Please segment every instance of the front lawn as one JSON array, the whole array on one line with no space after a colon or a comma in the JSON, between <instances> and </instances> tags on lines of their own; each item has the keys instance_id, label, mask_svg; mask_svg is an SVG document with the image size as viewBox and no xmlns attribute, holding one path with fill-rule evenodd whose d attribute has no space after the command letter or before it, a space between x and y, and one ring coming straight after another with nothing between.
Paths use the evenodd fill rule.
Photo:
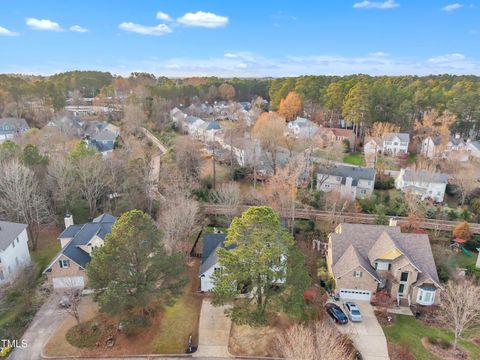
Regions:
<instances>
[{"instance_id":1,"label":"front lawn","mask_svg":"<svg viewBox=\"0 0 480 360\"><path fill-rule=\"evenodd\" d=\"M197 293L199 286L198 270L199 266L199 260L194 260L193 266L189 267L189 274L191 281L187 284L181 297L171 307L166 307L156 336L153 341L153 348L155 353L164 354L180 354L185 353L187 347L189 335L192 335L194 347L198 345L198 329L200 312L202 301L202 296Z\"/></svg>"},{"instance_id":2,"label":"front lawn","mask_svg":"<svg viewBox=\"0 0 480 360\"><path fill-rule=\"evenodd\" d=\"M417 360L438 360L438 358L426 350L422 344L422 338L426 337L445 340L453 343L454 338L452 332L446 329L443 329L432 327L425 325L411 316L397 315L396 320L394 325L385 327L384 330L386 336L389 341L407 348ZM469 351L472 359L478 359L480 356L480 346L476 345L468 340L460 340L458 345L468 351Z\"/></svg>"},{"instance_id":3,"label":"front lawn","mask_svg":"<svg viewBox=\"0 0 480 360\"><path fill-rule=\"evenodd\" d=\"M37 266L40 273L45 269L60 250L61 248L60 242L57 238L60 233L61 233L61 229L55 227L53 228L46 229L39 234L37 250L31 252L31 257L33 261Z\"/></svg>"},{"instance_id":4,"label":"front lawn","mask_svg":"<svg viewBox=\"0 0 480 360\"><path fill-rule=\"evenodd\" d=\"M453 270L456 270L456 268L465 268L469 265L476 263L477 253L469 252L473 255L472 256L468 256L461 250L458 251L460 252L452 252L452 254L448 256L447 261L448 266Z\"/></svg>"},{"instance_id":5,"label":"front lawn","mask_svg":"<svg viewBox=\"0 0 480 360\"><path fill-rule=\"evenodd\" d=\"M366 165L363 153L356 152L358 153L353 153L345 155L343 158L343 162L349 164L359 166L364 166Z\"/></svg>"}]
</instances>

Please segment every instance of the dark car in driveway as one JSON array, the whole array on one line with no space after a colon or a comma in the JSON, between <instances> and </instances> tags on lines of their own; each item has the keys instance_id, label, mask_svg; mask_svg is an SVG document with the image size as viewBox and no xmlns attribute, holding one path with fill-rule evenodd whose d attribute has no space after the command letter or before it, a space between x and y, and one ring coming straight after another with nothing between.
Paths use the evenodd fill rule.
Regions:
<instances>
[{"instance_id":1,"label":"dark car in driveway","mask_svg":"<svg viewBox=\"0 0 480 360\"><path fill-rule=\"evenodd\" d=\"M336 323L340 324L344 324L348 323L348 319L344 312L342 311L340 307L333 303L326 303L325 308L327 313Z\"/></svg>"}]
</instances>

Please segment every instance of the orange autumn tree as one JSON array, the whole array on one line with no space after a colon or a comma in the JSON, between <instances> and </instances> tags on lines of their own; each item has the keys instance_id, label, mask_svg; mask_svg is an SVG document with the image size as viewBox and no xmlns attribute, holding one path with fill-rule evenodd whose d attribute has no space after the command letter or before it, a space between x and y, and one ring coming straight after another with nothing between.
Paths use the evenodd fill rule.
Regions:
<instances>
[{"instance_id":1,"label":"orange autumn tree","mask_svg":"<svg viewBox=\"0 0 480 360\"><path fill-rule=\"evenodd\" d=\"M469 225L466 221L465 221L456 226L453 231L453 234L454 238L459 238L465 240L470 240L471 236L471 233Z\"/></svg>"},{"instance_id":2,"label":"orange autumn tree","mask_svg":"<svg viewBox=\"0 0 480 360\"><path fill-rule=\"evenodd\" d=\"M303 103L299 95L295 92L291 90L285 98L281 100L278 111L278 113L282 116L288 121L295 119L299 115L300 115L303 109Z\"/></svg>"}]
</instances>

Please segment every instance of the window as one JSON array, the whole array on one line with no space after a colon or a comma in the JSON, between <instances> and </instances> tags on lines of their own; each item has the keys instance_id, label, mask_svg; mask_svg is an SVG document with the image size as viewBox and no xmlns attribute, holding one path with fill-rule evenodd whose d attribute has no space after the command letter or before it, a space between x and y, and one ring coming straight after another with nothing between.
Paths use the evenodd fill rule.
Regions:
<instances>
[{"instance_id":1,"label":"window","mask_svg":"<svg viewBox=\"0 0 480 360\"><path fill-rule=\"evenodd\" d=\"M19 238L17 237L16 241L17 239L17 243L19 243Z\"/></svg>"},{"instance_id":2,"label":"window","mask_svg":"<svg viewBox=\"0 0 480 360\"><path fill-rule=\"evenodd\" d=\"M70 264L69 260L60 260L59 263L60 268L69 268Z\"/></svg>"},{"instance_id":3,"label":"window","mask_svg":"<svg viewBox=\"0 0 480 360\"><path fill-rule=\"evenodd\" d=\"M12 248L15 248L15 242L12 242Z\"/></svg>"},{"instance_id":4,"label":"window","mask_svg":"<svg viewBox=\"0 0 480 360\"><path fill-rule=\"evenodd\" d=\"M436 290L434 289L421 289L421 287L418 291L417 298L417 303L418 303L422 305L430 305L434 303L434 301Z\"/></svg>"},{"instance_id":5,"label":"window","mask_svg":"<svg viewBox=\"0 0 480 360\"><path fill-rule=\"evenodd\" d=\"M403 295L405 288L405 284L400 284L399 287L398 293L400 296Z\"/></svg>"},{"instance_id":6,"label":"window","mask_svg":"<svg viewBox=\"0 0 480 360\"><path fill-rule=\"evenodd\" d=\"M376 264L376 269L379 270L389 270L390 264L389 262L383 261L377 261Z\"/></svg>"},{"instance_id":7,"label":"window","mask_svg":"<svg viewBox=\"0 0 480 360\"><path fill-rule=\"evenodd\" d=\"M4 270L0 270L0 280L2 280L2 282L5 278L3 271Z\"/></svg>"},{"instance_id":8,"label":"window","mask_svg":"<svg viewBox=\"0 0 480 360\"><path fill-rule=\"evenodd\" d=\"M354 271L353 273L353 277L358 278L362 277L362 271Z\"/></svg>"},{"instance_id":9,"label":"window","mask_svg":"<svg viewBox=\"0 0 480 360\"><path fill-rule=\"evenodd\" d=\"M408 277L409 273L407 272L402 272L401 274L400 281L402 282L406 282L408 281Z\"/></svg>"}]
</instances>

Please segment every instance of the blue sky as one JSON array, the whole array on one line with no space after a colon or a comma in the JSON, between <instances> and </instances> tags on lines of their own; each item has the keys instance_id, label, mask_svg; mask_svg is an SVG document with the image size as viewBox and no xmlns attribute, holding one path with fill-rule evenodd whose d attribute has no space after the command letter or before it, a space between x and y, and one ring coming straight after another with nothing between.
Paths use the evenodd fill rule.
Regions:
<instances>
[{"instance_id":1,"label":"blue sky","mask_svg":"<svg viewBox=\"0 0 480 360\"><path fill-rule=\"evenodd\" d=\"M126 75L133 71L147 71L157 75L176 76L210 75L225 76L283 76L309 74L339 74L366 73L374 75L428 74L433 73L480 74L480 0L463 1L417 0L300 0L293 1L275 0L168 0L106 1L0 0L0 72L46 74L75 69L96 69Z\"/></svg>"}]
</instances>

